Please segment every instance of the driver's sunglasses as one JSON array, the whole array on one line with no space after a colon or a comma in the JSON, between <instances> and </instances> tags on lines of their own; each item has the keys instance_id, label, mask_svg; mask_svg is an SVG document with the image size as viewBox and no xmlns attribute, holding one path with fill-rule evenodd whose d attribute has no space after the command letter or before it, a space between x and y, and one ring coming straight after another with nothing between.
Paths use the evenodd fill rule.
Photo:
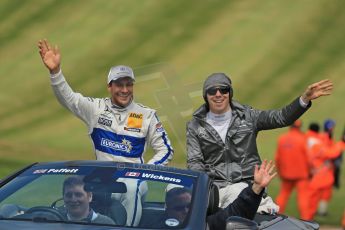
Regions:
<instances>
[{"instance_id":1,"label":"driver's sunglasses","mask_svg":"<svg viewBox=\"0 0 345 230\"><path fill-rule=\"evenodd\" d=\"M226 94L230 92L230 87L224 86L222 87L214 87L210 88L207 90L207 94L211 95L212 96L216 95L217 91L220 90L218 91L222 94Z\"/></svg>"},{"instance_id":2,"label":"driver's sunglasses","mask_svg":"<svg viewBox=\"0 0 345 230\"><path fill-rule=\"evenodd\" d=\"M190 204L186 204L184 205L180 205L172 207L173 210L178 211L184 211L187 207L188 211L190 208Z\"/></svg>"}]
</instances>

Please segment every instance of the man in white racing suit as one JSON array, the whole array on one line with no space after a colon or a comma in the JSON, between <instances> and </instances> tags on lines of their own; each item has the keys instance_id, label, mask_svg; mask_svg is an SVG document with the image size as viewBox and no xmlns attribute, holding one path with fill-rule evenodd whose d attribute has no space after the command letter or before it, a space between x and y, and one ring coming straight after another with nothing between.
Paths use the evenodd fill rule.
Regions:
<instances>
[{"instance_id":1,"label":"man in white racing suit","mask_svg":"<svg viewBox=\"0 0 345 230\"><path fill-rule=\"evenodd\" d=\"M85 97L79 93L74 92L65 79L60 67L61 61L61 56L57 47L51 47L47 40L40 40L38 43L39 52L44 64L49 69L51 84L54 92L59 102L79 118L85 122L88 128L88 132L93 144L97 160L140 163L144 163L144 154L148 143L153 148L155 155L147 162L150 164L166 165L172 158L173 154L173 149L166 133L154 110L137 103L133 102L133 85L135 80L133 70L127 66L116 66L111 68L108 76L107 85L110 96L109 98L97 98ZM147 190L147 184L140 181L130 180L125 181L127 188L127 194L116 194L116 198L120 199L127 211L127 225L132 226L138 225L141 217L141 200Z\"/></svg>"}]
</instances>

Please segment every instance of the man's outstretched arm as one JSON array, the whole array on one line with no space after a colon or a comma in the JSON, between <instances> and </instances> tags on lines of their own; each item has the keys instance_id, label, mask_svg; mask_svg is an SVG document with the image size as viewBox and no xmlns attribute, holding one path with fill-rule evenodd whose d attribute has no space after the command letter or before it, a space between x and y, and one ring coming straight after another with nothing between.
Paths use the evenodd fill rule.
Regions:
<instances>
[{"instance_id":1,"label":"man's outstretched arm","mask_svg":"<svg viewBox=\"0 0 345 230\"><path fill-rule=\"evenodd\" d=\"M63 75L60 67L61 63L61 55L59 50L57 46L52 47L46 39L38 40L38 45L39 53L44 64L49 71L50 75L51 85L55 95L61 105L65 107L78 117L88 124L93 119L93 115L94 103L92 99L83 96L79 93L74 92L65 79Z\"/></svg>"}]
</instances>

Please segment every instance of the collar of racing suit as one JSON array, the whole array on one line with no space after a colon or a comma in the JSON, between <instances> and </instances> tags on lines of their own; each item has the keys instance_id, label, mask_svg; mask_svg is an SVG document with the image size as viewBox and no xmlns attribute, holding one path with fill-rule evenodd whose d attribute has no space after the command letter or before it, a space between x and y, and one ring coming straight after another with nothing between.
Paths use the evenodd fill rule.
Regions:
<instances>
[{"instance_id":1,"label":"collar of racing suit","mask_svg":"<svg viewBox=\"0 0 345 230\"><path fill-rule=\"evenodd\" d=\"M112 104L111 108L121 112L124 111L128 110L133 104L133 96L127 106L124 107L120 106L117 105L112 102L112 101L110 97L111 106Z\"/></svg>"}]
</instances>

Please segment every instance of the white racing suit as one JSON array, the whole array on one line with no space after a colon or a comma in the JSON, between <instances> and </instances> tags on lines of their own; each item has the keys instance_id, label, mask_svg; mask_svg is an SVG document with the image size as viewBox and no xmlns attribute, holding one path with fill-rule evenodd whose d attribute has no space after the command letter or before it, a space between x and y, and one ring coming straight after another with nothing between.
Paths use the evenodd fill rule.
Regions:
<instances>
[{"instance_id":1,"label":"white racing suit","mask_svg":"<svg viewBox=\"0 0 345 230\"><path fill-rule=\"evenodd\" d=\"M139 163L144 163L144 154L148 143L153 148L155 155L147 162L150 164L166 165L172 158L173 154L173 149L166 133L156 114L155 110L148 108L133 101L125 108L118 108L113 105L110 98L95 98L85 97L79 93L73 91L66 81L61 71L50 77L53 90L59 102L79 118L85 122L88 127L88 132L93 144L97 160ZM141 202L134 202L141 199L140 194L143 195L147 192L147 185L142 183L132 183L127 185L127 195L120 197L127 211L127 225L135 226L139 223L141 216Z\"/></svg>"}]
</instances>

